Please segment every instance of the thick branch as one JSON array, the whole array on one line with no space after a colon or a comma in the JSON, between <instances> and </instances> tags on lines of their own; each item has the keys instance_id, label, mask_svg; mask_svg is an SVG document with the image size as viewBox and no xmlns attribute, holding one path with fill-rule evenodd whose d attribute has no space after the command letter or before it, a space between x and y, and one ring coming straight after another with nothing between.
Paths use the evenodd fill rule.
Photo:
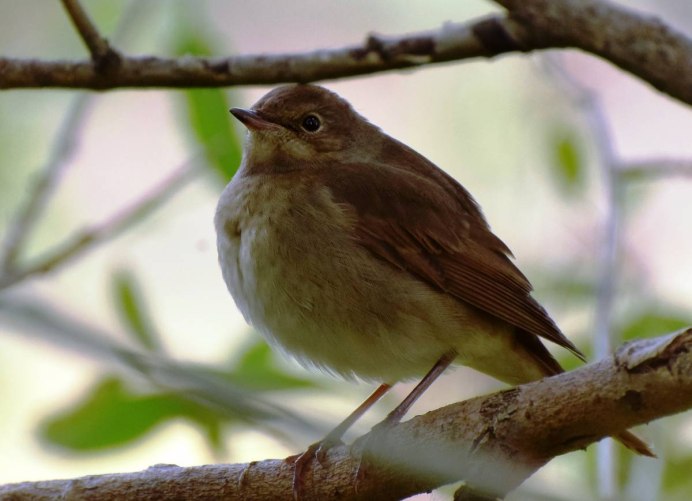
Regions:
<instances>
[{"instance_id":1,"label":"thick branch","mask_svg":"<svg viewBox=\"0 0 692 501\"><path fill-rule=\"evenodd\" d=\"M185 57L176 59L152 57L123 57L107 72L102 72L90 61L48 61L0 58L0 89L48 87L107 89L122 87L206 87L269 84L285 82L312 82L477 57L491 57L508 52L570 47L582 49L610 61L679 100L692 105L692 40L666 26L660 21L603 0L528 0L522 2L495 0L510 10L511 18L497 15L462 24L447 23L441 29L391 37L371 35L363 43L342 48L292 54L244 55L226 58Z\"/></svg>"},{"instance_id":2,"label":"thick branch","mask_svg":"<svg viewBox=\"0 0 692 501\"><path fill-rule=\"evenodd\" d=\"M635 425L692 408L692 328L680 333L625 345L616 356L571 372L494 394L454 404L415 418L374 439L374 453L356 495L353 489L353 475L359 463L346 446L332 448L324 464L315 464L307 473L305 499L398 499L462 479L483 491L501 495L513 489L554 456L582 448L591 443ZM286 462L276 459L245 465L214 465L186 468L161 464L142 472L84 477L79 479L21 483L0 487L0 497L21 500L81 499L86 500L124 499L138 500L151 499L290 499L292 470Z\"/></svg>"},{"instance_id":3,"label":"thick branch","mask_svg":"<svg viewBox=\"0 0 692 501\"><path fill-rule=\"evenodd\" d=\"M524 28L531 48L575 47L603 58L646 81L661 91L692 105L692 40L681 33L676 32L655 17L643 15L605 0L493 0L508 9L511 18Z\"/></svg>"}]
</instances>

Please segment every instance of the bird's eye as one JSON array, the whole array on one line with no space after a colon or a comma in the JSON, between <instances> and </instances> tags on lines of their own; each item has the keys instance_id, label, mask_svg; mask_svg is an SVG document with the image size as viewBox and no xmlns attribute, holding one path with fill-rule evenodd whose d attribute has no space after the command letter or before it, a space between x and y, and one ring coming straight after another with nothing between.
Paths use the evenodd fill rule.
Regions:
<instances>
[{"instance_id":1,"label":"bird's eye","mask_svg":"<svg viewBox=\"0 0 692 501\"><path fill-rule=\"evenodd\" d=\"M311 114L304 117L302 121L302 128L308 132L315 132L319 130L321 126L321 122L317 116Z\"/></svg>"}]
</instances>

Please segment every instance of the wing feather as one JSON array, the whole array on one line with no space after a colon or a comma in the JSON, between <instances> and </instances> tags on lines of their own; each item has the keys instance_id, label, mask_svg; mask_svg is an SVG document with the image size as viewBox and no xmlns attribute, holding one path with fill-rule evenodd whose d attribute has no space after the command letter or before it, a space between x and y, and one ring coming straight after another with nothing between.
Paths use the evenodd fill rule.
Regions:
<instances>
[{"instance_id":1,"label":"wing feather","mask_svg":"<svg viewBox=\"0 0 692 501\"><path fill-rule=\"evenodd\" d=\"M343 204L355 215L354 238L377 257L404 271L411 273L431 286L534 335L540 336L566 348L582 359L583 355L562 333L543 308L531 295L531 284L510 259L511 253L504 243L492 233L472 198L460 185L433 166L437 178L423 175L422 169L398 168L389 163L376 166L361 164L341 165L326 172L322 180L329 187L336 202Z\"/></svg>"}]
</instances>

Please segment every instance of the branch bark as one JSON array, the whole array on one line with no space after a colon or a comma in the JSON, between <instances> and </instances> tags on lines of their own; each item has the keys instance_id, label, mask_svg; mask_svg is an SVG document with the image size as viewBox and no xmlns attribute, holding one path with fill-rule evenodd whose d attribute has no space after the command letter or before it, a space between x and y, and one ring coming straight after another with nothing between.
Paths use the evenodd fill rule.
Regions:
<instances>
[{"instance_id":1,"label":"branch bark","mask_svg":"<svg viewBox=\"0 0 692 501\"><path fill-rule=\"evenodd\" d=\"M491 496L502 496L519 485L534 472L555 456L585 447L589 444L633 426L692 408L692 328L675 334L626 344L612 357L574 371L490 395L479 397L442 408L398 425L383 435L371 438L372 448L368 458L365 478L360 481L358 493L354 492L353 476L358 466L362 440L356 441L354 455L346 445L333 448L323 464L315 464L307 471L305 499L369 499L394 500L462 479ZM20 483L0 486L0 498L16 500L54 500L67 498L85 500L128 499L214 499L235 500L291 499L291 466L279 458L249 464L215 465L183 468L173 465L156 465L142 472L83 477L78 479Z\"/></svg>"},{"instance_id":2,"label":"branch bark","mask_svg":"<svg viewBox=\"0 0 692 501\"><path fill-rule=\"evenodd\" d=\"M194 57L172 58L118 56L116 63L108 65L108 72L93 61L52 61L0 58L0 89L54 87L102 90L123 87L207 87L273 84L284 82L312 82L479 57L489 58L508 52L524 52L554 48L577 48L606 59L680 101L692 104L692 40L656 19L604 0L493 0L508 9L509 16L496 15L461 24L447 23L441 29L388 37L370 34L363 43L340 48L293 54L242 55L231 57Z\"/></svg>"},{"instance_id":3,"label":"branch bark","mask_svg":"<svg viewBox=\"0 0 692 501\"><path fill-rule=\"evenodd\" d=\"M63 5L74 25L87 47L96 66L103 65L103 61L110 58L115 59L119 58L118 54L110 47L106 39L101 36L86 12L82 7L78 0L62 0Z\"/></svg>"}]
</instances>

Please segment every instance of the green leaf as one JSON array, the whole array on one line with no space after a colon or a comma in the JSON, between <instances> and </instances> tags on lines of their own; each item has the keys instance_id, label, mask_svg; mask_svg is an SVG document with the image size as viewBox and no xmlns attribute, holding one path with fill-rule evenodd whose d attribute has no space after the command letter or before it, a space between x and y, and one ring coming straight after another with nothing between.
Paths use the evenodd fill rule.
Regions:
<instances>
[{"instance_id":1,"label":"green leaf","mask_svg":"<svg viewBox=\"0 0 692 501\"><path fill-rule=\"evenodd\" d=\"M216 449L221 448L221 419L208 410L176 394L162 394L142 395L130 392L119 378L107 377L98 383L89 393L83 401L56 416L47 419L40 427L40 436L51 444L76 452L91 452L128 445L142 438L155 427L170 419L185 418L197 424L204 430L211 445Z\"/></svg>"},{"instance_id":2,"label":"green leaf","mask_svg":"<svg viewBox=\"0 0 692 501\"><path fill-rule=\"evenodd\" d=\"M571 131L563 130L555 133L551 141L551 147L552 163L556 167L555 171L559 183L568 193L573 193L583 186L585 181L585 169L582 155L578 147L578 142L574 134Z\"/></svg>"},{"instance_id":3,"label":"green leaf","mask_svg":"<svg viewBox=\"0 0 692 501\"><path fill-rule=\"evenodd\" d=\"M203 149L209 165L225 185L232 177L240 164L242 152L241 141L233 125L229 110L231 106L225 92L219 89L190 89L184 91L187 118L185 122L188 126L194 138ZM188 29L179 30L175 42L175 54L180 55L190 55L205 56L211 54L211 42L204 38L204 33Z\"/></svg>"},{"instance_id":4,"label":"green leaf","mask_svg":"<svg viewBox=\"0 0 692 501\"><path fill-rule=\"evenodd\" d=\"M587 272L573 269L571 270L558 270L551 272L544 281L539 291L547 297L552 297L559 298L559 301L572 305L577 302L592 301L594 297L596 286L592 277L587 276Z\"/></svg>"},{"instance_id":5,"label":"green leaf","mask_svg":"<svg viewBox=\"0 0 692 501\"><path fill-rule=\"evenodd\" d=\"M255 390L264 391L287 390L320 387L317 383L308 379L297 377L281 370L277 361L269 346L265 342L261 341L253 345L242 355L228 375L228 379L235 383Z\"/></svg>"},{"instance_id":6,"label":"green leaf","mask_svg":"<svg viewBox=\"0 0 692 501\"><path fill-rule=\"evenodd\" d=\"M162 351L161 341L153 322L148 315L146 304L135 277L131 273L124 271L114 273L112 284L114 303L122 323L126 329L140 345L149 350L158 352Z\"/></svg>"},{"instance_id":7,"label":"green leaf","mask_svg":"<svg viewBox=\"0 0 692 501\"><path fill-rule=\"evenodd\" d=\"M621 339L625 340L639 339L658 336L673 332L692 325L692 320L688 315L687 317L673 313L656 310L649 310L642 313L633 318L621 328Z\"/></svg>"},{"instance_id":8,"label":"green leaf","mask_svg":"<svg viewBox=\"0 0 692 501\"><path fill-rule=\"evenodd\" d=\"M204 149L208 163L219 176L224 183L228 182L234 175L240 163L242 153L241 144L230 122L229 103L222 91L217 89L196 89L185 91L189 124L197 140Z\"/></svg>"},{"instance_id":9,"label":"green leaf","mask_svg":"<svg viewBox=\"0 0 692 501\"><path fill-rule=\"evenodd\" d=\"M689 474L692 470L692 456L686 456L688 457L669 458L665 466L663 478L663 484L666 491L671 492L692 492L692 475Z\"/></svg>"}]
</instances>

